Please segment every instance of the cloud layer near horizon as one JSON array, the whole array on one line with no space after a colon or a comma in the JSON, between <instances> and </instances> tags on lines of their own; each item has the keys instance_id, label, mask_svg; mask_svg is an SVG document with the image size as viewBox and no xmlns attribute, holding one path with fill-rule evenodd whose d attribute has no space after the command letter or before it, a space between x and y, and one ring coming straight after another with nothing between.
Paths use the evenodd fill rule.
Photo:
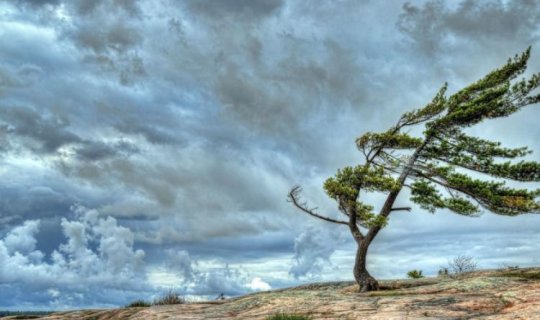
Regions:
<instances>
[{"instance_id":1,"label":"cloud layer near horizon","mask_svg":"<svg viewBox=\"0 0 540 320\"><path fill-rule=\"evenodd\" d=\"M531 70L540 71L539 41L540 1L393 1L387 2L342 0L321 2L286 0L160 1L13 0L0 3L0 164L0 223L0 292L17 292L0 298L0 308L58 308L123 305L141 292L148 299L171 286L191 296L231 295L314 280L350 279L354 248L346 231L309 219L294 211L284 199L291 185L304 185L306 199L325 212L335 212L334 204L322 193L322 182L338 168L360 160L353 140L364 131L381 130L394 123L398 114L425 104L446 80L452 93L481 76L532 44ZM432 216L419 210L412 215L397 214L371 250L370 266L376 276L399 277L415 267L431 274L450 257L461 253L477 256L482 267L495 267L501 263L538 264L538 216L509 218L488 216L469 220L443 213ZM471 132L510 144L527 145L540 153L537 105L509 119L486 123ZM94 269L83 269L89 260ZM83 284L71 279L85 277Z\"/></svg>"}]
</instances>

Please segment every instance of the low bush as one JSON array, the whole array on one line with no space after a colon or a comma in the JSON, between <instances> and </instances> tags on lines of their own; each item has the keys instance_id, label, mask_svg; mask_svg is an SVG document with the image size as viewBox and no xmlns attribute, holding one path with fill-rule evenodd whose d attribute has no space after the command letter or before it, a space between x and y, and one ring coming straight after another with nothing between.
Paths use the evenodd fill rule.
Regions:
<instances>
[{"instance_id":1,"label":"low bush","mask_svg":"<svg viewBox=\"0 0 540 320\"><path fill-rule=\"evenodd\" d=\"M150 307L151 305L151 303L143 300L136 300L127 305L126 308L137 307Z\"/></svg>"},{"instance_id":2,"label":"low bush","mask_svg":"<svg viewBox=\"0 0 540 320\"><path fill-rule=\"evenodd\" d=\"M449 274L448 268L444 267L441 267L438 272L438 276L448 276Z\"/></svg>"},{"instance_id":3,"label":"low bush","mask_svg":"<svg viewBox=\"0 0 540 320\"><path fill-rule=\"evenodd\" d=\"M472 257L463 255L460 255L456 257L449 261L449 267L453 274L455 275L459 275L475 271L477 268L477 263Z\"/></svg>"},{"instance_id":4,"label":"low bush","mask_svg":"<svg viewBox=\"0 0 540 320\"><path fill-rule=\"evenodd\" d=\"M502 264L498 266L498 271L506 271L519 270L519 265L512 265L506 264Z\"/></svg>"},{"instance_id":5,"label":"low bush","mask_svg":"<svg viewBox=\"0 0 540 320\"><path fill-rule=\"evenodd\" d=\"M422 270L418 270L414 269L416 270L412 270L408 272L407 273L407 277L411 279L415 279L424 278L423 273L422 275Z\"/></svg>"},{"instance_id":6,"label":"low bush","mask_svg":"<svg viewBox=\"0 0 540 320\"><path fill-rule=\"evenodd\" d=\"M167 305L180 304L184 304L186 301L183 297L171 290L171 291L168 292L163 296L157 299L153 302L153 305Z\"/></svg>"}]
</instances>

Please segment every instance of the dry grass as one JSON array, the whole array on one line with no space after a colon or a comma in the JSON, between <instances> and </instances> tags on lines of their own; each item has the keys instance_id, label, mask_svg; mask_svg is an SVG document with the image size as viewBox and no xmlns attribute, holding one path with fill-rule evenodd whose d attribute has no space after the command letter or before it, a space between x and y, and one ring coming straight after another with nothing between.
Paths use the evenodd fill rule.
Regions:
<instances>
[{"instance_id":1,"label":"dry grass","mask_svg":"<svg viewBox=\"0 0 540 320\"><path fill-rule=\"evenodd\" d=\"M305 315L299 315L287 314L279 313L281 314L276 314L268 317L266 320L312 320L313 318L309 316Z\"/></svg>"}]
</instances>

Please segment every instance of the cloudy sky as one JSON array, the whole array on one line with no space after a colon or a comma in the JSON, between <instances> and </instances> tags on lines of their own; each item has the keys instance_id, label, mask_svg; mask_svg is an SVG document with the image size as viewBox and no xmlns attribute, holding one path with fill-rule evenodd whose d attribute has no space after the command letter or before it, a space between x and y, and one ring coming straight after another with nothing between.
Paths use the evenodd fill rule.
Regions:
<instances>
[{"instance_id":1,"label":"cloudy sky","mask_svg":"<svg viewBox=\"0 0 540 320\"><path fill-rule=\"evenodd\" d=\"M212 298L223 292L229 296L316 281L352 279L354 244L346 229L304 216L286 202L287 191L296 184L304 185L304 197L321 211L333 215L337 209L322 191L322 182L340 167L360 162L354 139L367 130L383 130L395 122L401 113L426 104L446 80L452 93L532 46L529 72L540 72L540 0L389 1L351 0L318 1L276 0L5 0L0 1L0 240L0 309L59 309L120 306L139 298L151 299L171 288L193 299ZM368 262L371 273L380 278L396 278L415 268L432 275L451 258L460 254L473 256L484 269L507 265L540 265L540 217L533 215L510 218L485 214L479 218L466 218L441 212L432 215L415 208L412 213L397 212L372 246ZM486 122L470 132L499 140L509 146L529 145L535 152L530 159L540 159L539 106L532 106L508 119ZM383 198L372 196L373 205ZM406 196L398 204L409 205Z\"/></svg>"}]
</instances>

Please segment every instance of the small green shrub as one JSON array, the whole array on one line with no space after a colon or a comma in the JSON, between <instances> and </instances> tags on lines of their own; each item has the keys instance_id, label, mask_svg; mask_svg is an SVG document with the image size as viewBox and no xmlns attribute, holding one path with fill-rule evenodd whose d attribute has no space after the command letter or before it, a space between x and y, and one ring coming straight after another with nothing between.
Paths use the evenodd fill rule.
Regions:
<instances>
[{"instance_id":1,"label":"small green shrub","mask_svg":"<svg viewBox=\"0 0 540 320\"><path fill-rule=\"evenodd\" d=\"M157 299L153 302L153 305L168 305L179 304L183 304L186 302L185 299L178 294L171 290L171 291L168 292L163 296Z\"/></svg>"},{"instance_id":2,"label":"small green shrub","mask_svg":"<svg viewBox=\"0 0 540 320\"><path fill-rule=\"evenodd\" d=\"M151 303L143 300L136 300L127 305L126 308L137 307L150 307L151 305Z\"/></svg>"},{"instance_id":3,"label":"small green shrub","mask_svg":"<svg viewBox=\"0 0 540 320\"><path fill-rule=\"evenodd\" d=\"M287 314L283 313L282 313L277 313L279 314L275 314L266 318L266 320L310 320L314 319L310 316L304 315Z\"/></svg>"},{"instance_id":4,"label":"small green shrub","mask_svg":"<svg viewBox=\"0 0 540 320\"><path fill-rule=\"evenodd\" d=\"M416 270L412 270L408 272L407 273L407 277L411 279L415 279L424 278L424 276L422 274L422 270L418 270L414 269Z\"/></svg>"},{"instance_id":5,"label":"small green shrub","mask_svg":"<svg viewBox=\"0 0 540 320\"><path fill-rule=\"evenodd\" d=\"M448 268L444 267L441 267L438 272L438 276L448 276L449 274Z\"/></svg>"}]
</instances>

